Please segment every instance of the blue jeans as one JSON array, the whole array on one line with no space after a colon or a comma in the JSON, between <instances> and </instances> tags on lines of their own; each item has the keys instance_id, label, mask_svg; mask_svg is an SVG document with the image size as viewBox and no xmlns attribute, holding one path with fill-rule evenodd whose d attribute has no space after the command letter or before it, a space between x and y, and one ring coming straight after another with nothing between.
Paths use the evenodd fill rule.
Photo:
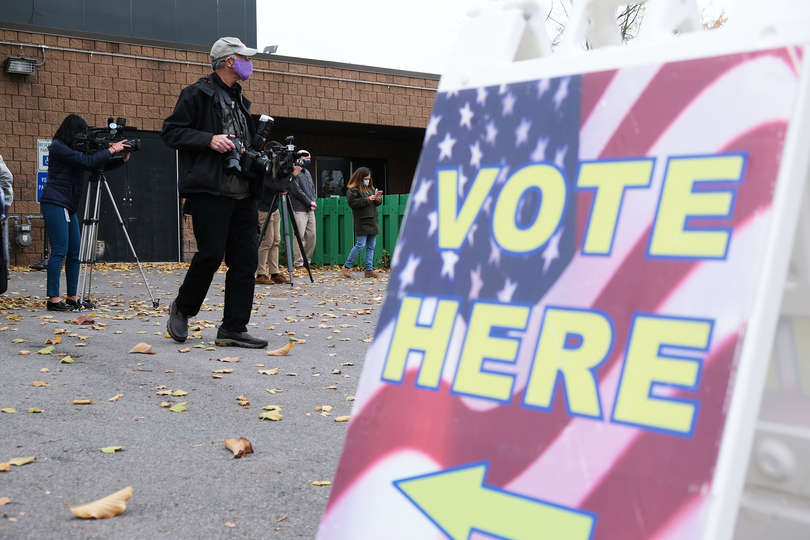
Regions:
<instances>
[{"instance_id":1,"label":"blue jeans","mask_svg":"<svg viewBox=\"0 0 810 540\"><path fill-rule=\"evenodd\" d=\"M68 297L76 296L80 265L78 261L81 233L78 219L75 213L70 214L66 208L48 203L41 203L41 208L48 236L50 247L50 253L47 269L47 296L52 297L60 297L60 281L62 266L64 261Z\"/></svg>"},{"instance_id":2,"label":"blue jeans","mask_svg":"<svg viewBox=\"0 0 810 540\"><path fill-rule=\"evenodd\" d=\"M365 247L366 251L365 256L365 270L370 272L373 268L374 249L376 244L376 235L362 235L357 237L356 243L349 254L345 266L350 269L355 259Z\"/></svg>"}]
</instances>

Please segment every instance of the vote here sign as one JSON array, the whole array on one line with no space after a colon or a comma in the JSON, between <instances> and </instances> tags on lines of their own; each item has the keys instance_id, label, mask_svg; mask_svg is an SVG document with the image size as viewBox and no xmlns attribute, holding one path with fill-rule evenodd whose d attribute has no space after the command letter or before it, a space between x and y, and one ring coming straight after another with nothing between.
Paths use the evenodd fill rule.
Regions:
<instances>
[{"instance_id":1,"label":"vote here sign","mask_svg":"<svg viewBox=\"0 0 810 540\"><path fill-rule=\"evenodd\" d=\"M376 334L368 353L341 461L318 538L475 538L609 540L692 538L702 527L738 358L749 318L788 123L796 99L801 49L788 48L656 64L437 94Z\"/></svg>"}]
</instances>

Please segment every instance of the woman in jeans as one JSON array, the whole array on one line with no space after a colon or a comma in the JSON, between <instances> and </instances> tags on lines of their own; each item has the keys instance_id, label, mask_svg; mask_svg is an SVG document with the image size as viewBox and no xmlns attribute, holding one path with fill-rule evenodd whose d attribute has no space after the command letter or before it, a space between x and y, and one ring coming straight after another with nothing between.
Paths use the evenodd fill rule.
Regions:
<instances>
[{"instance_id":1,"label":"woman in jeans","mask_svg":"<svg viewBox=\"0 0 810 540\"><path fill-rule=\"evenodd\" d=\"M91 155L73 149L76 136L88 128L86 121L78 114L70 114L65 118L55 134L49 149L49 167L47 181L40 198L41 209L50 245L50 253L47 269L47 311L71 311L82 307L93 308L93 304L88 301L79 306L77 300L77 288L80 266L78 259L80 244L80 227L76 213L81 200L84 172L102 169L109 170L119 167L130 157L124 140L117 142ZM60 292L60 278L64 261L67 287L67 299L63 302ZM123 153L123 159L112 156Z\"/></svg>"},{"instance_id":2,"label":"woman in jeans","mask_svg":"<svg viewBox=\"0 0 810 540\"><path fill-rule=\"evenodd\" d=\"M355 259L364 248L366 249L365 258L365 277L378 278L379 274L373 270L372 265L377 234L379 234L378 215L377 207L381 204L382 193L374 188L370 170L366 167L360 167L352 175L347 187L347 202L353 212L353 220L354 230L357 240L348 257L345 265L341 267L342 274L347 278L351 279L350 269Z\"/></svg>"}]
</instances>

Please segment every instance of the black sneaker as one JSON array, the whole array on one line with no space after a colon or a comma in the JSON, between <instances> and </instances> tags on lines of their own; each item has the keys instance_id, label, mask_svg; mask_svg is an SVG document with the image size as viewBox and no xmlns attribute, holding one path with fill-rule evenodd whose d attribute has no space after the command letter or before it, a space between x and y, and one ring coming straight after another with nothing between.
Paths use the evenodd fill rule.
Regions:
<instances>
[{"instance_id":1,"label":"black sneaker","mask_svg":"<svg viewBox=\"0 0 810 540\"><path fill-rule=\"evenodd\" d=\"M47 311L52 311L67 312L72 311L77 308L65 302L60 300L60 301L56 303L49 301L46 302L47 306Z\"/></svg>"},{"instance_id":2,"label":"black sneaker","mask_svg":"<svg viewBox=\"0 0 810 540\"><path fill-rule=\"evenodd\" d=\"M74 309L95 309L96 304L91 301L87 300L83 300L80 307L77 300L68 299L64 300L68 305L73 306Z\"/></svg>"},{"instance_id":3,"label":"black sneaker","mask_svg":"<svg viewBox=\"0 0 810 540\"><path fill-rule=\"evenodd\" d=\"M246 332L239 332L226 330L222 327L219 327L215 341L218 346L234 346L248 348L265 348L268 344L267 340L257 338Z\"/></svg>"},{"instance_id":4,"label":"black sneaker","mask_svg":"<svg viewBox=\"0 0 810 540\"><path fill-rule=\"evenodd\" d=\"M170 306L169 315L167 322L167 331L174 340L178 342L185 342L188 335L188 317L179 311L176 306L176 301L173 301Z\"/></svg>"}]
</instances>

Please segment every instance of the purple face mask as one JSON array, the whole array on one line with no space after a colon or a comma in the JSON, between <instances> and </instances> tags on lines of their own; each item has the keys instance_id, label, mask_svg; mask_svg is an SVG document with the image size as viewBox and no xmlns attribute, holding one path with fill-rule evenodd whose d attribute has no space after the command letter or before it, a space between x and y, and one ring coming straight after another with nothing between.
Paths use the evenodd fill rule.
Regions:
<instances>
[{"instance_id":1,"label":"purple face mask","mask_svg":"<svg viewBox=\"0 0 810 540\"><path fill-rule=\"evenodd\" d=\"M234 63L233 68L242 81L247 81L252 73L253 69L252 61L248 60L244 60L234 59Z\"/></svg>"}]
</instances>

